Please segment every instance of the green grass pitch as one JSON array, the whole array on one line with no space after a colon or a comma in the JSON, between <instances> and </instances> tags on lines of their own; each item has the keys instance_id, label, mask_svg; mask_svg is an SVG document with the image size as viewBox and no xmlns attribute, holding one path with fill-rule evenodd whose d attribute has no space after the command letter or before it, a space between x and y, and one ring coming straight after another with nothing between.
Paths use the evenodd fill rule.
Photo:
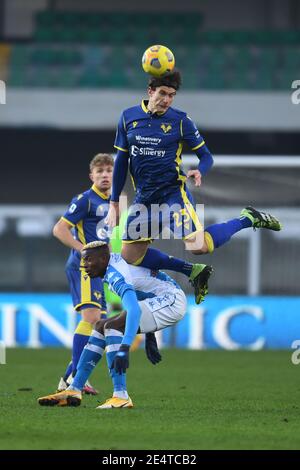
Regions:
<instances>
[{"instance_id":1,"label":"green grass pitch","mask_svg":"<svg viewBox=\"0 0 300 470\"><path fill-rule=\"evenodd\" d=\"M300 366L291 364L291 351L228 352L211 351L162 350L163 360L159 365L153 366L148 362L142 350L132 353L128 379L128 389L135 405L134 409L106 410L94 410L98 404L111 396L111 385L104 359L93 374L92 381L101 390L98 397L85 397L81 406L77 408L39 407L36 398L54 391L59 378L70 356L70 352L62 349L45 349L39 350L15 349L7 351L7 365L0 365L0 449L7 449L165 449L169 450L216 449L300 449Z\"/></svg>"}]
</instances>

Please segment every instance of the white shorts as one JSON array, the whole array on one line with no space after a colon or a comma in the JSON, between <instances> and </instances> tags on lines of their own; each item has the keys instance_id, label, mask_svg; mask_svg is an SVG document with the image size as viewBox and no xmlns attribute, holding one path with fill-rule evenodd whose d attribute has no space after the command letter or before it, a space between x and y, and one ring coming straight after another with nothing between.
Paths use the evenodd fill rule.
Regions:
<instances>
[{"instance_id":1,"label":"white shorts","mask_svg":"<svg viewBox=\"0 0 300 470\"><path fill-rule=\"evenodd\" d=\"M178 289L172 293L154 297L138 302L141 309L140 328L140 332L143 333L154 332L173 325L182 319L186 312L187 304L185 293L180 289Z\"/></svg>"}]
</instances>

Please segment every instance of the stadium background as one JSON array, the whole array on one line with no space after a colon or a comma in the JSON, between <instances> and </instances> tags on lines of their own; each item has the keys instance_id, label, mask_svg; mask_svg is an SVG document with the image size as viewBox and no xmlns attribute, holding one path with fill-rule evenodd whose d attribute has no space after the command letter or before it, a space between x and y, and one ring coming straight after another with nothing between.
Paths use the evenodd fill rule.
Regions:
<instances>
[{"instance_id":1,"label":"stadium background","mask_svg":"<svg viewBox=\"0 0 300 470\"><path fill-rule=\"evenodd\" d=\"M215 274L210 286L210 295L202 306L195 308L190 297L189 314L181 325L160 337L160 344L198 349L221 347L227 349L291 348L292 342L300 337L299 317L300 305L299 290L300 236L299 225L300 105L292 103L292 82L300 78L300 4L295 0L281 1L173 1L171 7L155 0L150 3L113 1L105 5L95 0L76 0L0 1L0 79L6 83L6 104L0 104L0 151L1 155L0 218L1 261L0 266L0 335L8 346L70 345L75 319L72 312L64 270L68 250L52 237L51 228L74 194L88 188L88 162L97 152L112 152L116 124L122 109L138 103L144 95L147 81L140 64L142 53L150 44L163 43L172 49L183 76L183 87L176 98L175 107L183 109L195 120L216 160L216 165L196 193L191 186L197 203L205 205L205 223L224 220L239 213L244 206L249 204L270 210L282 220L285 229L280 233L246 231L236 236L229 245L201 259L214 265ZM155 244L169 253L192 259L179 241L160 241ZM192 294L189 284L175 274L187 294ZM125 188L130 198L133 194L129 180Z\"/></svg>"},{"instance_id":2,"label":"stadium background","mask_svg":"<svg viewBox=\"0 0 300 470\"><path fill-rule=\"evenodd\" d=\"M0 0L0 79L6 83L6 105L0 84L0 418L0 449L92 449L172 449L198 449L299 449L299 370L300 310L299 281L299 191L300 121L299 84L293 82L300 79L300 4L298 0L183 0L141 2L136 0L101 2L96 0ZM209 295L203 304L195 306L189 284L177 276L189 298L189 310L183 322L159 336L163 361L155 368L146 359L142 348L131 354L127 388L136 408L128 412L100 414L94 408L111 394L111 383L103 360L91 380L101 393L96 397L86 397L80 408L40 408L35 399L53 391L70 358L70 346L76 321L64 273L64 265L68 252L51 234L52 227L74 194L88 188L88 163L95 153L112 151L116 124L122 110L139 102L144 95L147 79L140 66L143 50L154 43L164 43L172 49L183 74L183 87L176 98L175 106L186 110L197 123L215 158L215 166L194 195L197 203L205 203L205 224L236 216L242 207L249 204L270 210L282 220L285 229L279 233L245 231L232 239L231 243L202 260L213 264L215 268ZM182 243L164 241L155 244L170 253L186 257ZM188 166L193 164L186 148L183 159ZM130 198L133 194L129 180L125 188ZM6 365L2 340L7 344Z\"/></svg>"}]
</instances>

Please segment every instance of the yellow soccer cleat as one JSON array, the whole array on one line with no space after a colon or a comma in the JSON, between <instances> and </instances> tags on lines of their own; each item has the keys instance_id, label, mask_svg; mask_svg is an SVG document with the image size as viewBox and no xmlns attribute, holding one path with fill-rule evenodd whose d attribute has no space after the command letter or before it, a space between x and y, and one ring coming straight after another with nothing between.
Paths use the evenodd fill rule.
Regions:
<instances>
[{"instance_id":1,"label":"yellow soccer cleat","mask_svg":"<svg viewBox=\"0 0 300 470\"><path fill-rule=\"evenodd\" d=\"M102 409L121 408L132 408L133 406L132 400L129 396L128 399L123 399L115 397L113 397L107 400L103 404L98 406L96 409Z\"/></svg>"},{"instance_id":2,"label":"yellow soccer cleat","mask_svg":"<svg viewBox=\"0 0 300 470\"><path fill-rule=\"evenodd\" d=\"M38 398L38 403L42 406L78 406L81 404L82 396L81 392L76 391L72 390L64 390L64 391L46 396Z\"/></svg>"},{"instance_id":3,"label":"yellow soccer cleat","mask_svg":"<svg viewBox=\"0 0 300 470\"><path fill-rule=\"evenodd\" d=\"M143 336L141 334L137 334L139 335L136 335L132 344L130 348L130 350L131 352L136 351L139 347L143 340Z\"/></svg>"}]
</instances>

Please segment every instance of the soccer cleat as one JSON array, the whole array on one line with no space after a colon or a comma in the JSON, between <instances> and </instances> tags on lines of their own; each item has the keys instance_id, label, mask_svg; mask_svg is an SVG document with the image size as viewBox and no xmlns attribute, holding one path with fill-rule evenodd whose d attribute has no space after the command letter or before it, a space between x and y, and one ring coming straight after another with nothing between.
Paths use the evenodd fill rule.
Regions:
<instances>
[{"instance_id":1,"label":"soccer cleat","mask_svg":"<svg viewBox=\"0 0 300 470\"><path fill-rule=\"evenodd\" d=\"M98 406L96 409L102 409L121 408L132 408L133 406L132 400L129 396L128 399L123 399L115 397L113 397L107 400L103 404Z\"/></svg>"},{"instance_id":2,"label":"soccer cleat","mask_svg":"<svg viewBox=\"0 0 300 470\"><path fill-rule=\"evenodd\" d=\"M137 334L134 339L133 343L131 344L130 351L132 352L136 351L139 347L143 340L143 338L141 334Z\"/></svg>"},{"instance_id":3,"label":"soccer cleat","mask_svg":"<svg viewBox=\"0 0 300 470\"><path fill-rule=\"evenodd\" d=\"M73 376L69 376L68 380L66 381L62 378L60 379L56 392L60 392L66 390L71 384L73 380ZM87 395L97 395L99 394L98 390L97 390L91 385L89 381L87 381L82 391L84 393Z\"/></svg>"},{"instance_id":4,"label":"soccer cleat","mask_svg":"<svg viewBox=\"0 0 300 470\"><path fill-rule=\"evenodd\" d=\"M88 395L97 395L100 393L89 383L91 382L87 381L84 386L82 392Z\"/></svg>"},{"instance_id":5,"label":"soccer cleat","mask_svg":"<svg viewBox=\"0 0 300 470\"><path fill-rule=\"evenodd\" d=\"M38 403L42 406L78 406L81 404L82 396L81 392L73 390L64 390L64 391L46 396L38 398Z\"/></svg>"},{"instance_id":6,"label":"soccer cleat","mask_svg":"<svg viewBox=\"0 0 300 470\"><path fill-rule=\"evenodd\" d=\"M213 272L213 268L211 266L203 264L193 264L192 272L191 273L189 279L194 288L195 294L195 300L196 304L200 304L204 299L208 291L208 281L210 276Z\"/></svg>"},{"instance_id":7,"label":"soccer cleat","mask_svg":"<svg viewBox=\"0 0 300 470\"><path fill-rule=\"evenodd\" d=\"M63 377L61 377L57 387L56 393L66 390L70 384L65 381Z\"/></svg>"},{"instance_id":8,"label":"soccer cleat","mask_svg":"<svg viewBox=\"0 0 300 470\"><path fill-rule=\"evenodd\" d=\"M262 228L269 229L275 231L280 231L282 228L282 224L275 217L270 214L263 212L257 210L250 206L248 206L241 211L241 217L247 217L252 223L253 229Z\"/></svg>"}]
</instances>

